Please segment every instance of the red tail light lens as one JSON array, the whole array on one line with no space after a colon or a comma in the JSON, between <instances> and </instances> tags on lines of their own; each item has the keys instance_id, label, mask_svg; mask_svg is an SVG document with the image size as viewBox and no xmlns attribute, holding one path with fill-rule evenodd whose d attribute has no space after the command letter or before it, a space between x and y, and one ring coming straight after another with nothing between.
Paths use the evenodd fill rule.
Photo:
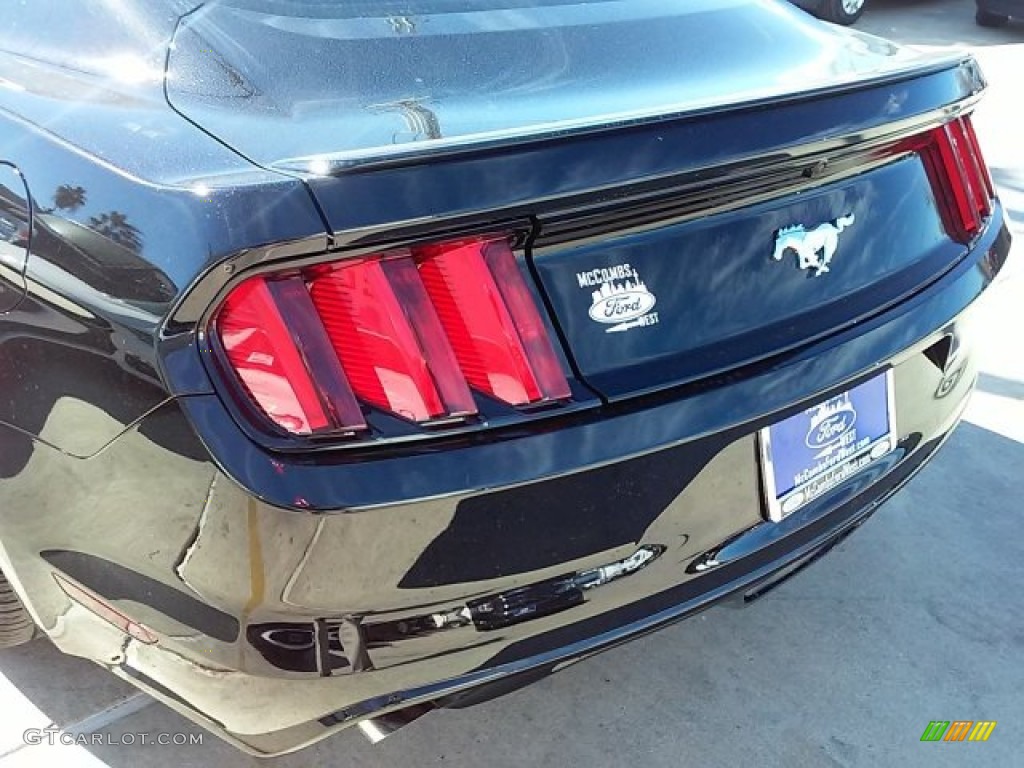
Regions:
<instances>
[{"instance_id":1,"label":"red tail light lens","mask_svg":"<svg viewBox=\"0 0 1024 768\"><path fill-rule=\"evenodd\" d=\"M968 178L974 194L980 215L984 218L990 215L992 211L992 201L995 196L994 186L990 174L979 145L974 127L968 116L959 121L962 137L962 152L967 166Z\"/></svg>"},{"instance_id":2,"label":"red tail light lens","mask_svg":"<svg viewBox=\"0 0 1024 768\"><path fill-rule=\"evenodd\" d=\"M286 431L297 434L363 429L365 424L361 411L330 348L302 280L299 276L275 281L260 277L246 281L231 293L218 316L217 331L228 360L244 388L264 413Z\"/></svg>"},{"instance_id":3,"label":"red tail light lens","mask_svg":"<svg viewBox=\"0 0 1024 768\"><path fill-rule=\"evenodd\" d=\"M476 414L476 406L418 276L416 267L409 253L341 265L310 282L310 294L356 395L365 401L414 421L423 422L442 417Z\"/></svg>"},{"instance_id":4,"label":"red tail light lens","mask_svg":"<svg viewBox=\"0 0 1024 768\"><path fill-rule=\"evenodd\" d=\"M507 243L503 241L469 240L462 242L430 247L421 252L420 273L427 291L440 317L465 376L473 387L511 404L522 405L543 400L565 399L569 396L568 385L531 296Z\"/></svg>"},{"instance_id":5,"label":"red tail light lens","mask_svg":"<svg viewBox=\"0 0 1024 768\"><path fill-rule=\"evenodd\" d=\"M514 328L518 331L520 341L541 397L532 399L555 400L567 399L570 395L568 384L543 322L527 286L518 268L513 253L505 240L481 244L482 253L511 317Z\"/></svg>"},{"instance_id":6,"label":"red tail light lens","mask_svg":"<svg viewBox=\"0 0 1024 768\"><path fill-rule=\"evenodd\" d=\"M969 116L963 116L945 125L901 144L898 148L918 152L921 156L937 199L944 224L950 235L961 242L968 242L981 231L984 222L992 213L994 189Z\"/></svg>"},{"instance_id":7,"label":"red tail light lens","mask_svg":"<svg viewBox=\"0 0 1024 768\"><path fill-rule=\"evenodd\" d=\"M368 428L359 401L418 423L436 423L474 416L478 411L470 387L516 406L569 399L571 391L542 319L507 240L479 238L346 260L283 276L260 276L244 282L231 292L216 316L215 327L226 361L255 405L280 427L290 433L314 435L356 431Z\"/></svg>"}]
</instances>

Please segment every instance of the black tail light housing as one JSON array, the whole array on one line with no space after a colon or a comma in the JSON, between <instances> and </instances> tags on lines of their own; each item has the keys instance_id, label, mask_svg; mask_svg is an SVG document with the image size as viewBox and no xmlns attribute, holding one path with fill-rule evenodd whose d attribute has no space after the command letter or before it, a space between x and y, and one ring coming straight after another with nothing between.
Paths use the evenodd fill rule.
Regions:
<instances>
[{"instance_id":1,"label":"black tail light housing","mask_svg":"<svg viewBox=\"0 0 1024 768\"><path fill-rule=\"evenodd\" d=\"M478 418L480 395L515 409L563 405L573 397L564 367L506 236L469 238L348 258L311 267L259 274L236 285L216 310L210 329L214 349L236 390L268 427L288 435L358 439L369 431L367 408L376 409L415 425L440 431Z\"/></svg>"}]
</instances>

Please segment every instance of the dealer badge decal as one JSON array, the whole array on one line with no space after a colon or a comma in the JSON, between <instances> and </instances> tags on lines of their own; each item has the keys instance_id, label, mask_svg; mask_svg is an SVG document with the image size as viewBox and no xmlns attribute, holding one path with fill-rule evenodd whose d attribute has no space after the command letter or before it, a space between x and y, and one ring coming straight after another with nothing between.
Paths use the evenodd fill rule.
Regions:
<instances>
[{"instance_id":1,"label":"dealer badge decal","mask_svg":"<svg viewBox=\"0 0 1024 768\"><path fill-rule=\"evenodd\" d=\"M610 326L605 333L622 332L635 328L654 325L659 322L658 313L652 311L656 303L656 297L649 290L636 271L628 263L606 268L600 268L577 273L579 288L592 289L592 303L588 314L592 320Z\"/></svg>"}]
</instances>

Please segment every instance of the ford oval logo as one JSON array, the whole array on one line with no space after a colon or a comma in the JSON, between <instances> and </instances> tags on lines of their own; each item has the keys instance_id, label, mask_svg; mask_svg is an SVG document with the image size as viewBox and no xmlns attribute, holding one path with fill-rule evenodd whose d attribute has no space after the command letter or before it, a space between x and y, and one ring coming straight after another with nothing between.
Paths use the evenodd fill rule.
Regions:
<instances>
[{"instance_id":1,"label":"ford oval logo","mask_svg":"<svg viewBox=\"0 0 1024 768\"><path fill-rule=\"evenodd\" d=\"M589 311L590 317L596 322L613 324L636 319L650 312L656 302L655 296L644 290L633 289L620 292L598 299L592 305Z\"/></svg>"},{"instance_id":2,"label":"ford oval logo","mask_svg":"<svg viewBox=\"0 0 1024 768\"><path fill-rule=\"evenodd\" d=\"M856 412L851 405L846 405L820 419L812 419L811 426L805 438L805 443L808 447L816 450L824 448L839 440L853 429L857 419Z\"/></svg>"}]
</instances>

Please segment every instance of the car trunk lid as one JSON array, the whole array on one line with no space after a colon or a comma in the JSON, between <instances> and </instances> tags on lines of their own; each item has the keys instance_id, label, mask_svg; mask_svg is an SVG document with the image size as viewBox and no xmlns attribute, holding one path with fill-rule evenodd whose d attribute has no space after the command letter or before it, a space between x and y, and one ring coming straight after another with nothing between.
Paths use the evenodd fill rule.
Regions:
<instances>
[{"instance_id":1,"label":"car trunk lid","mask_svg":"<svg viewBox=\"0 0 1024 768\"><path fill-rule=\"evenodd\" d=\"M645 223L651 205L621 206L614 216L587 215L543 220L533 252L535 268L582 377L609 399L680 384L758 362L859 322L914 293L956 262L966 249L948 234L924 162L914 153L825 184L782 192L778 197L729 209L686 209L692 194L661 201L657 220Z\"/></svg>"},{"instance_id":2,"label":"car trunk lid","mask_svg":"<svg viewBox=\"0 0 1024 768\"><path fill-rule=\"evenodd\" d=\"M323 172L356 164L526 136L559 135L574 131L761 100L886 77L921 67L921 56L879 39L819 23L794 8L766 0L694 0L673 4L652 0L607 0L569 3L562 0L411 0L407 2L284 2L280 0L222 0L201 6L179 24L168 58L167 96L176 110L260 165L300 172Z\"/></svg>"}]
</instances>

